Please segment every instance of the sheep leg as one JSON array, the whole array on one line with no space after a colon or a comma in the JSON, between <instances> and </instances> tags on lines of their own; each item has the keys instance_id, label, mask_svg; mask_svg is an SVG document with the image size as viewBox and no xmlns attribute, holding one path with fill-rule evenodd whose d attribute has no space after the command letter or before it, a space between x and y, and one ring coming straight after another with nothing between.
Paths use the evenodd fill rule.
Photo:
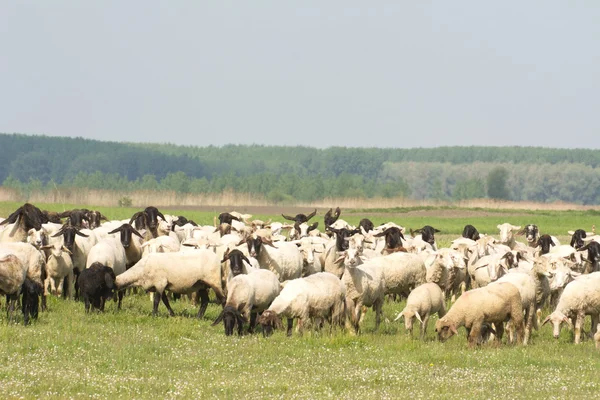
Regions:
<instances>
[{"instance_id":1,"label":"sheep leg","mask_svg":"<svg viewBox=\"0 0 600 400\"><path fill-rule=\"evenodd\" d=\"M578 313L576 318L575 325L575 344L579 344L580 342L581 332L583 325L585 315L581 313Z\"/></svg>"},{"instance_id":2,"label":"sheep leg","mask_svg":"<svg viewBox=\"0 0 600 400\"><path fill-rule=\"evenodd\" d=\"M153 303L153 310L152 314L153 316L157 316L158 314L158 307L160 302L161 294L157 292L154 296Z\"/></svg>"},{"instance_id":3,"label":"sheep leg","mask_svg":"<svg viewBox=\"0 0 600 400\"><path fill-rule=\"evenodd\" d=\"M599 319L599 314L592 314L591 317L591 327L589 335L590 338L593 339L595 334L597 331L597 327L600 317Z\"/></svg>"},{"instance_id":4,"label":"sheep leg","mask_svg":"<svg viewBox=\"0 0 600 400\"><path fill-rule=\"evenodd\" d=\"M502 339L504 331L504 323L502 322L498 322L500 323L494 323L496 334L496 342L499 346L502 342Z\"/></svg>"},{"instance_id":5,"label":"sheep leg","mask_svg":"<svg viewBox=\"0 0 600 400\"><path fill-rule=\"evenodd\" d=\"M42 302L41 300L42 308L41 306L42 311L47 311L47 302L45 293L42 293L41 298Z\"/></svg>"},{"instance_id":6,"label":"sheep leg","mask_svg":"<svg viewBox=\"0 0 600 400\"><path fill-rule=\"evenodd\" d=\"M88 296L84 296L85 309L85 313L89 313L90 312L90 308L91 304L90 300Z\"/></svg>"},{"instance_id":7,"label":"sheep leg","mask_svg":"<svg viewBox=\"0 0 600 400\"><path fill-rule=\"evenodd\" d=\"M105 302L106 301L105 297L101 297L100 302L100 311L104 312Z\"/></svg>"},{"instance_id":8,"label":"sheep leg","mask_svg":"<svg viewBox=\"0 0 600 400\"><path fill-rule=\"evenodd\" d=\"M167 309L171 317L175 316L175 314L170 305L169 302L166 292L163 292L161 297L163 302Z\"/></svg>"},{"instance_id":9,"label":"sheep leg","mask_svg":"<svg viewBox=\"0 0 600 400\"><path fill-rule=\"evenodd\" d=\"M209 300L208 289L201 289L197 291L198 295L199 299L200 297L200 304L199 311L197 315L197 318L201 319L204 315L208 305Z\"/></svg>"},{"instance_id":10,"label":"sheep leg","mask_svg":"<svg viewBox=\"0 0 600 400\"><path fill-rule=\"evenodd\" d=\"M288 337L292 336L293 324L293 318L288 318L287 321L287 335Z\"/></svg>"},{"instance_id":11,"label":"sheep leg","mask_svg":"<svg viewBox=\"0 0 600 400\"><path fill-rule=\"evenodd\" d=\"M124 295L124 291L120 290L117 295L118 297L118 310L121 310L122 300Z\"/></svg>"},{"instance_id":12,"label":"sheep leg","mask_svg":"<svg viewBox=\"0 0 600 400\"><path fill-rule=\"evenodd\" d=\"M427 327L429 318L429 314L428 314L423 318L423 322L421 325L421 340L425 340Z\"/></svg>"},{"instance_id":13,"label":"sheep leg","mask_svg":"<svg viewBox=\"0 0 600 400\"><path fill-rule=\"evenodd\" d=\"M474 347L479 344L481 333L482 323L478 321L473 323L470 329L468 329L468 342L470 348Z\"/></svg>"},{"instance_id":14,"label":"sheep leg","mask_svg":"<svg viewBox=\"0 0 600 400\"><path fill-rule=\"evenodd\" d=\"M376 321L375 330L378 330L379 326L381 322L382 312L382 301L379 300L375 302L374 307L376 315Z\"/></svg>"},{"instance_id":15,"label":"sheep leg","mask_svg":"<svg viewBox=\"0 0 600 400\"><path fill-rule=\"evenodd\" d=\"M251 312L250 322L248 330L248 333L252 334L256 325L257 317L257 313L255 312Z\"/></svg>"}]
</instances>

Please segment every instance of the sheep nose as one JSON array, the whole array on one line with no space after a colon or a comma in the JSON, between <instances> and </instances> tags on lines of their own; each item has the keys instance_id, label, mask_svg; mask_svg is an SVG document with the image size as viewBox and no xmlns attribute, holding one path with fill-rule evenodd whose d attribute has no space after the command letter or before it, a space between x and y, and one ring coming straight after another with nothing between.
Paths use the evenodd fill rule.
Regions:
<instances>
[{"instance_id":1,"label":"sheep nose","mask_svg":"<svg viewBox=\"0 0 600 400\"><path fill-rule=\"evenodd\" d=\"M557 334L555 334L553 335L555 339L558 339L559 337L559 335Z\"/></svg>"},{"instance_id":2,"label":"sheep nose","mask_svg":"<svg viewBox=\"0 0 600 400\"><path fill-rule=\"evenodd\" d=\"M256 251L255 253L254 251L250 253L251 258L252 257L256 257Z\"/></svg>"}]
</instances>

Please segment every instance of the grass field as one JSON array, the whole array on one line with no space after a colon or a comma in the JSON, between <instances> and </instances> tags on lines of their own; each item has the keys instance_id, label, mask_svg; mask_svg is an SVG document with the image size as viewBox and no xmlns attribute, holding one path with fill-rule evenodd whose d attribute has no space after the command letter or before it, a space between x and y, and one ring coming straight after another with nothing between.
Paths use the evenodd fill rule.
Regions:
<instances>
[{"instance_id":1,"label":"grass field","mask_svg":"<svg viewBox=\"0 0 600 400\"><path fill-rule=\"evenodd\" d=\"M122 312L111 301L104 314L85 315L82 303L49 298L49 311L40 314L39 320L27 327L7 322L5 313L0 314L0 398L248 398L339 398L362 399L399 398L493 398L570 398L597 397L600 392L600 354L589 339L577 346L571 343L571 333L564 329L559 340L553 339L549 325L534 333L529 347L485 345L473 350L468 349L463 328L459 329L459 335L442 344L436 341L433 329L435 318L430 321L427 339L424 343L406 336L402 324L386 322L375 333L373 313L368 312L362 335L355 337L342 332L313 332L288 338L282 331L265 340L260 334L225 338L222 325L211 327L221 307L211 303L203 321L194 318L196 310L186 300L172 303L177 316L169 318L163 305L157 318L151 317L151 304L146 294L125 296ZM433 210L385 210L352 212L348 210L342 217L354 224L362 217L372 215L375 223L391 220L408 227L420 227L426 223L444 231L437 241L443 246L459 234L466 223L473 223L480 231L495 234L497 223L510 222L514 224L537 223L542 231L557 235L564 242L567 230L581 227L589 230L600 218L596 212L557 212ZM168 211L211 224L214 212L187 210ZM127 218L139 209L100 208L110 218ZM385 303L384 314L391 321L403 307L403 303ZM6 216L21 204L0 202L0 216ZM59 207L38 204L41 208L63 210ZM270 215L256 215L267 220Z\"/></svg>"}]
</instances>

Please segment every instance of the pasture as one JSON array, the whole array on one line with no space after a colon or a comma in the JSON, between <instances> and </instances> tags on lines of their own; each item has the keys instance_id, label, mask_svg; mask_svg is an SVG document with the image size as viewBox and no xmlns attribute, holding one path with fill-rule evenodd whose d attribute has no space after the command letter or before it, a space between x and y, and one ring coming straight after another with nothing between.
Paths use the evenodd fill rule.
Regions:
<instances>
[{"instance_id":1,"label":"pasture","mask_svg":"<svg viewBox=\"0 0 600 400\"><path fill-rule=\"evenodd\" d=\"M370 399L410 397L421 398L441 397L450 399L503 397L512 398L579 398L596 395L600 390L600 356L590 339L574 346L571 333L564 327L558 340L553 338L550 325L534 332L529 346L485 345L473 350L468 349L464 329L446 343L436 342L434 330L435 317L430 321L426 342L418 341L418 327L412 339L406 335L402 324L392 321L405 303L386 302L383 315L390 320L374 332L374 314L369 310L361 336L352 336L339 330L330 334L328 329L288 338L283 330L266 339L260 334L225 337L222 325L211 327L221 307L211 303L203 320L194 317L197 310L186 299L171 303L177 316L169 318L163 305L159 306L159 318L151 317L152 306L147 294L125 296L122 311L117 312L115 303L110 302L105 313L85 315L83 303L49 297L48 310L29 326L7 323L5 313L0 314L0 395L4 398L148 398L157 396L167 398L333 398ZM342 218L354 224L367 215L377 224L391 220L403 226L418 229L427 223L443 231L436 237L439 246L446 246L461 233L465 223L474 224L482 233L497 234L496 225L507 221L515 225L536 223L542 232L556 235L563 243L567 242L567 230L579 228L590 230L593 224L600 226L600 213L593 211L506 211L417 208L381 210L342 210ZM213 216L225 210L173 210L160 208L163 212L185 216L201 223L212 223ZM128 218L140 208L98 208L111 219ZM4 217L22 204L0 202L0 216ZM78 207L74 205L35 204L42 209L58 211ZM278 210L256 214L256 218L281 220ZM322 224L324 212L320 210L315 219Z\"/></svg>"}]
</instances>

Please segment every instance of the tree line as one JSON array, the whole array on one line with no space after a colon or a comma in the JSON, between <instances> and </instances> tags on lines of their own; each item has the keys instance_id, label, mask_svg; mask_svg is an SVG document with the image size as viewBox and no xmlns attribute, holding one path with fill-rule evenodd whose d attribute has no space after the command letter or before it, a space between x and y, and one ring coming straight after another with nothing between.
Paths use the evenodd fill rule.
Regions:
<instances>
[{"instance_id":1,"label":"tree line","mask_svg":"<svg viewBox=\"0 0 600 400\"><path fill-rule=\"evenodd\" d=\"M600 204L600 151L583 149L561 149L510 147L445 147L426 149L326 148L237 145L197 147L166 144L141 144L104 142L86 139L0 134L0 180L4 186L25 190L50 190L56 186L116 190L172 190L185 193L216 193L226 190L261 194L273 201L311 201L329 197L392 197L401 196L419 199L458 200L487 197L516 200L549 201L565 201L586 204Z\"/></svg>"}]
</instances>

